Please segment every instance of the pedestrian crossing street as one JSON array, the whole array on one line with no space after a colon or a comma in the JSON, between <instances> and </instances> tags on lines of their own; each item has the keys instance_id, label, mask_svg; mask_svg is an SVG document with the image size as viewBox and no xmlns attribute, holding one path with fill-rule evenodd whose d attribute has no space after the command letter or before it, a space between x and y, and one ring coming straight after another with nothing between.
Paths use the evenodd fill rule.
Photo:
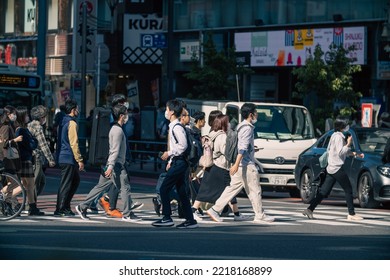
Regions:
<instances>
[{"instance_id":1,"label":"pedestrian crossing street","mask_svg":"<svg viewBox=\"0 0 390 280\"><path fill-rule=\"evenodd\" d=\"M357 221L351 221L347 220L347 211L346 207L324 205L320 205L314 212L315 219L311 220L301 214L306 205L293 205L286 203L274 203L267 201L264 206L266 214L275 218L275 222L271 224L265 224L271 226L291 226L314 225L344 226L351 227L360 227L362 226L370 228L390 228L390 212L385 209L368 209L356 208L356 213L363 217L365 220ZM32 223L39 223L43 221L49 221L73 224L113 224L117 223L133 225L149 225L159 218L153 210L148 205L134 212L143 220L133 223L125 222L120 219L111 218L107 218L102 210L97 214L88 214L90 220L86 221L81 219L76 213L76 217L54 217L52 212L46 212L47 215L39 217L30 217L24 214L19 218L6 222L9 223L19 224ZM238 222L233 220L233 213L228 217L224 217L222 223L217 223L211 220L205 212L202 220L198 221L200 226L228 226L259 225L250 221ZM240 211L242 215L248 215L254 217L250 203L240 203ZM174 214L172 217L176 225L180 223L184 220L179 218Z\"/></svg>"}]
</instances>

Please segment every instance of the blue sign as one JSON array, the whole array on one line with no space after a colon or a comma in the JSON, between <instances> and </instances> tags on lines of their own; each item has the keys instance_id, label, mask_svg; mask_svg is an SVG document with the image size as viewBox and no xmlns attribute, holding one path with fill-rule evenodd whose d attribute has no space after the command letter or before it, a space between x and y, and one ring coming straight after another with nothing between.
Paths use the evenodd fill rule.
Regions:
<instances>
[{"instance_id":1,"label":"blue sign","mask_svg":"<svg viewBox=\"0 0 390 280\"><path fill-rule=\"evenodd\" d=\"M166 38L165 34L161 33L155 33L153 34L141 34L141 44L140 44L142 48L166 48Z\"/></svg>"}]
</instances>

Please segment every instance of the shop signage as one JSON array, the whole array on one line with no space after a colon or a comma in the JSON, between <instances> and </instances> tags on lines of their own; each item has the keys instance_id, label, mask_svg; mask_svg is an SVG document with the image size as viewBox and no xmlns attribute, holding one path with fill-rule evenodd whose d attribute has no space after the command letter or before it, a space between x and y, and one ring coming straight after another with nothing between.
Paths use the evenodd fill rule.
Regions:
<instances>
[{"instance_id":1,"label":"shop signage","mask_svg":"<svg viewBox=\"0 0 390 280\"><path fill-rule=\"evenodd\" d=\"M199 59L200 47L200 43L197 39L196 41L180 41L180 60L181 62L185 62L192 61L192 59L196 59L197 60Z\"/></svg>"},{"instance_id":2,"label":"shop signage","mask_svg":"<svg viewBox=\"0 0 390 280\"><path fill-rule=\"evenodd\" d=\"M144 15L138 14L124 14L123 23L123 63L128 64L162 64L162 50L166 45L165 35L163 33L163 18L158 16L157 14L148 14Z\"/></svg>"}]
</instances>

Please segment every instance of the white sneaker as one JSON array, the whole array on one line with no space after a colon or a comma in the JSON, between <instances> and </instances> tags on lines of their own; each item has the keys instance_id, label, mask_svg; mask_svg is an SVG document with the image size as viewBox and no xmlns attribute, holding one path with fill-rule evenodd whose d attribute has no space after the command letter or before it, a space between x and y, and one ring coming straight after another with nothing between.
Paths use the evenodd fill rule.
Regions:
<instances>
[{"instance_id":1,"label":"white sneaker","mask_svg":"<svg viewBox=\"0 0 390 280\"><path fill-rule=\"evenodd\" d=\"M203 220L200 213L197 211L196 210L193 214L194 219L197 221L202 221Z\"/></svg>"},{"instance_id":2,"label":"white sneaker","mask_svg":"<svg viewBox=\"0 0 390 280\"><path fill-rule=\"evenodd\" d=\"M247 221L252 219L252 217L251 216L239 214L238 216L234 215L234 221Z\"/></svg>"},{"instance_id":3,"label":"white sneaker","mask_svg":"<svg viewBox=\"0 0 390 280\"><path fill-rule=\"evenodd\" d=\"M256 218L252 221L255 223L270 223L274 222L275 219L274 218L269 216L264 213L260 219L256 219Z\"/></svg>"},{"instance_id":4,"label":"white sneaker","mask_svg":"<svg viewBox=\"0 0 390 280\"><path fill-rule=\"evenodd\" d=\"M211 208L206 211L206 212L213 221L217 222L221 222L223 221L219 215L218 211L217 213L213 208Z\"/></svg>"},{"instance_id":5,"label":"white sneaker","mask_svg":"<svg viewBox=\"0 0 390 280\"><path fill-rule=\"evenodd\" d=\"M364 218L356 214L354 215L349 215L347 216L347 220L363 220Z\"/></svg>"}]
</instances>

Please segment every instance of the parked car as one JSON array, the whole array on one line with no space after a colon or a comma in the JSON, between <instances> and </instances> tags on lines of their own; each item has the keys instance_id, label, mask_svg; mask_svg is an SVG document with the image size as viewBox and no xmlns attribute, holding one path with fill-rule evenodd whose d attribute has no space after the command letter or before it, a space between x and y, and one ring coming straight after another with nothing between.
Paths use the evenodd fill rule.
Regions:
<instances>
[{"instance_id":1,"label":"parked car","mask_svg":"<svg viewBox=\"0 0 390 280\"><path fill-rule=\"evenodd\" d=\"M390 164L383 164L381 160L387 140L390 136L390 129L380 128L351 128L348 132L352 135L353 143L350 150L359 153L364 153L364 158L348 156L345 162L344 166L351 183L354 197L358 199L359 203L362 208L373 208L377 207L382 203L388 205L390 204ZM308 204L316 193L318 188L317 179L322 170L319 164L319 157L326 151L333 129L319 138L317 142L300 154L294 172L295 179L303 202ZM344 196L344 191L337 183L332 190L331 196Z\"/></svg>"}]
</instances>

